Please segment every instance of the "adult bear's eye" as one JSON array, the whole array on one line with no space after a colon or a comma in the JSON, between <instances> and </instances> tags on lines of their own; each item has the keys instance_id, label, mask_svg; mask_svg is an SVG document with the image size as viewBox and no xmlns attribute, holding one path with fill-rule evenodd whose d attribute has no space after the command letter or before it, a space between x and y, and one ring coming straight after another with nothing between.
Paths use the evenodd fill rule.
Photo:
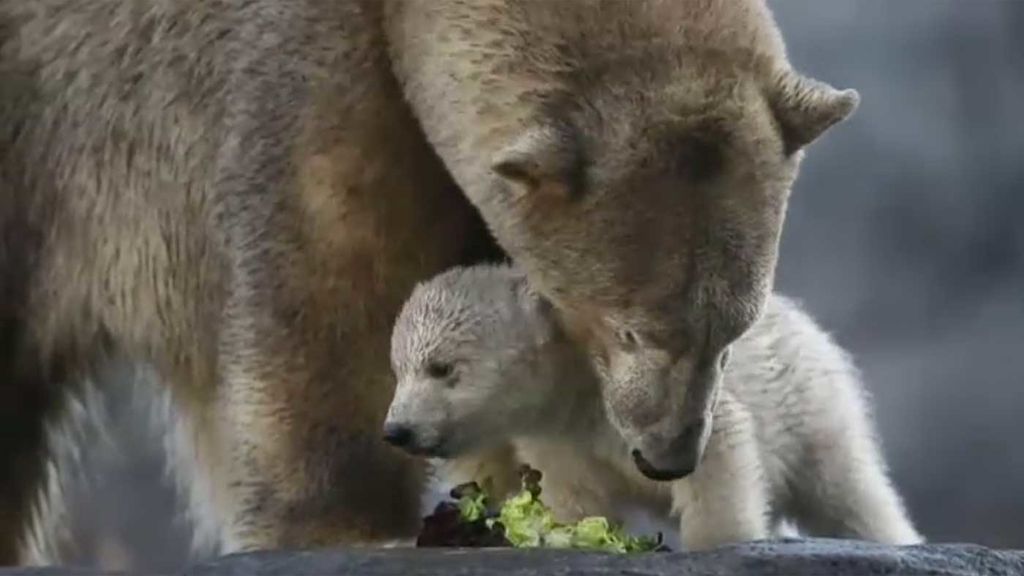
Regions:
<instances>
[{"instance_id":1,"label":"adult bear's eye","mask_svg":"<svg viewBox=\"0 0 1024 576\"><path fill-rule=\"evenodd\" d=\"M426 372L428 376L433 379L447 379L453 374L453 364L444 362L432 361L426 365Z\"/></svg>"},{"instance_id":2,"label":"adult bear's eye","mask_svg":"<svg viewBox=\"0 0 1024 576\"><path fill-rule=\"evenodd\" d=\"M724 163L723 152L719 144L701 139L689 139L680 150L678 160L683 173L694 183L700 183L710 180L722 172Z\"/></svg>"},{"instance_id":3,"label":"adult bear's eye","mask_svg":"<svg viewBox=\"0 0 1024 576\"><path fill-rule=\"evenodd\" d=\"M713 179L724 171L726 160L725 155L726 147L730 139L730 134L721 120L709 119L692 127L676 141L676 168L679 173L693 183L698 184Z\"/></svg>"}]
</instances>

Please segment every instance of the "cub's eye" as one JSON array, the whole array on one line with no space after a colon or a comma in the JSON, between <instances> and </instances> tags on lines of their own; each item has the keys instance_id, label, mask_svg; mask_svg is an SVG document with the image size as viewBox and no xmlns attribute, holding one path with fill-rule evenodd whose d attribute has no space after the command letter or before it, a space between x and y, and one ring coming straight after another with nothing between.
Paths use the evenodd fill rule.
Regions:
<instances>
[{"instance_id":1,"label":"cub's eye","mask_svg":"<svg viewBox=\"0 0 1024 576\"><path fill-rule=\"evenodd\" d=\"M453 365L449 363L434 361L430 361L426 367L426 374L431 378L440 380L449 378L453 372Z\"/></svg>"},{"instance_id":2,"label":"cub's eye","mask_svg":"<svg viewBox=\"0 0 1024 576\"><path fill-rule=\"evenodd\" d=\"M619 342L623 349L630 351L634 350L638 346L639 342L638 338L635 332L631 330L619 330L616 334Z\"/></svg>"}]
</instances>

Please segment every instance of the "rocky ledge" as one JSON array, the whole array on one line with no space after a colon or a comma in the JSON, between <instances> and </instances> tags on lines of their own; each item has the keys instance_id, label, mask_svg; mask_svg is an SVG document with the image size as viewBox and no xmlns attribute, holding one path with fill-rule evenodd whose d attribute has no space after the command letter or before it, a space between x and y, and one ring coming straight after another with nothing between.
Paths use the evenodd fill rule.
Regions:
<instances>
[{"instance_id":1,"label":"rocky ledge","mask_svg":"<svg viewBox=\"0 0 1024 576\"><path fill-rule=\"evenodd\" d=\"M1024 576L1024 551L997 550L969 544L934 544L897 548L867 543L821 539L740 544L700 553L657 553L626 556L543 550L468 550L399 548L296 552L265 552L231 555L196 565L182 572L182 576L415 576L437 575L456 576L510 574L520 576L567 575L628 576L977 576ZM39 568L35 569L0 569L0 576L99 576L99 572L70 568Z\"/></svg>"}]
</instances>

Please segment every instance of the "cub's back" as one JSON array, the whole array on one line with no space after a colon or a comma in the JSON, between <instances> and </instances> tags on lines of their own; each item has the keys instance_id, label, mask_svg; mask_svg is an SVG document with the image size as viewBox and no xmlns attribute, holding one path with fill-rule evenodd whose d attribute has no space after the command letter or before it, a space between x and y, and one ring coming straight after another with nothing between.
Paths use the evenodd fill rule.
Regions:
<instances>
[{"instance_id":1,"label":"cub's back","mask_svg":"<svg viewBox=\"0 0 1024 576\"><path fill-rule=\"evenodd\" d=\"M852 428L865 428L866 398L856 368L847 353L807 314L793 300L773 294L763 317L735 343L723 385L747 406L756 422L759 440L769 468L773 462L778 466L793 467L812 443L826 441L830 435L848 433Z\"/></svg>"}]
</instances>

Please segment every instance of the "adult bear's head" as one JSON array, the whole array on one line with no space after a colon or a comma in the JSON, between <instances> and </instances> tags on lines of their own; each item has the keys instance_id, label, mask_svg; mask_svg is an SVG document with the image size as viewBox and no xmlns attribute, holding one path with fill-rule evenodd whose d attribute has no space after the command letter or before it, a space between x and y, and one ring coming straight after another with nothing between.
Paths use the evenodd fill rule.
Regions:
<instances>
[{"instance_id":1,"label":"adult bear's head","mask_svg":"<svg viewBox=\"0 0 1024 576\"><path fill-rule=\"evenodd\" d=\"M693 472L704 450L727 348L761 313L772 284L787 199L804 148L853 111L859 99L854 91L839 91L794 72L770 14L760 0L493 0L473 2L393 0L384 15L391 57L401 84L431 143L504 248L527 273L532 284L555 303L567 326L587 345L601 374L603 395L610 419L631 447L639 470L653 479L675 479Z\"/></svg>"}]
</instances>

